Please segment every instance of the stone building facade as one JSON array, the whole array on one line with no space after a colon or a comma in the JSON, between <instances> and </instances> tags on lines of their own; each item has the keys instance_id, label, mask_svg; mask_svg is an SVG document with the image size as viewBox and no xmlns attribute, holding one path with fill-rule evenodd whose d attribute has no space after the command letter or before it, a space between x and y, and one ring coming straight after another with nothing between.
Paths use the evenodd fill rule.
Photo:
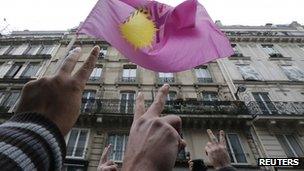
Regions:
<instances>
[{"instance_id":1,"label":"stone building facade","mask_svg":"<svg viewBox=\"0 0 304 171\"><path fill-rule=\"evenodd\" d=\"M219 21L217 23L230 39L235 52L232 57L214 61L187 71L176 73L158 73L145 69L130 62L113 47L105 41L94 39L84 36L80 36L75 41L73 30L67 31L54 31L44 32L24 31L14 32L10 35L0 37L0 90L1 122L5 121L13 113L21 88L27 81L54 74L65 58L69 50L75 47L81 47L83 53L76 66L75 71L79 68L86 58L94 45L100 45L101 51L96 67L91 75L84 92L82 100L81 114L76 125L66 137L67 149L67 155L64 170L96 170L103 148L110 142L113 146L110 158L121 165L132 121L135 98L138 92L144 92L147 108L153 100L159 87L168 82L171 86L163 114L177 114L183 119L183 136L187 143L187 147L178 154L175 170L187 170L187 153L194 159L202 158L209 167L209 162L203 149L208 140L206 129L209 128L215 131L225 130L227 137L227 145L233 165L241 170L274 170L274 168L257 167L257 158L262 157L276 157L303 156L304 144L303 126L304 118L304 27L296 23L288 25L269 25L259 27L245 26L222 26ZM292 168L283 168L287 170Z\"/></svg>"}]
</instances>

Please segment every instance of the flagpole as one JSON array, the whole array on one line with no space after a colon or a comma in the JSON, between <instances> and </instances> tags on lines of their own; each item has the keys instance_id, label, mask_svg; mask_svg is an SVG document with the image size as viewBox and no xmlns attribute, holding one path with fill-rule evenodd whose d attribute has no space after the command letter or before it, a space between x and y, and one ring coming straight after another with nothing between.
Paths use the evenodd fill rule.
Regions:
<instances>
[{"instance_id":1,"label":"flagpole","mask_svg":"<svg viewBox=\"0 0 304 171\"><path fill-rule=\"evenodd\" d=\"M59 69L63 64L65 59L69 53L72 49L72 48L76 41L78 37L78 35L76 32L73 36L72 34L72 38L66 48L64 53L63 57L60 57L58 63L57 61L57 66L56 71L60 70Z\"/></svg>"}]
</instances>

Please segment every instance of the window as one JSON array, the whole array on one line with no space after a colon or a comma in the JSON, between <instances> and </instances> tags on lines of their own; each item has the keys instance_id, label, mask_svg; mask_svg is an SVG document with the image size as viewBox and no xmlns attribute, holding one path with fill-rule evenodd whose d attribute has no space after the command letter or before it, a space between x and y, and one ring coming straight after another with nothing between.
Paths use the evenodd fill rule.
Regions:
<instances>
[{"instance_id":1,"label":"window","mask_svg":"<svg viewBox=\"0 0 304 171\"><path fill-rule=\"evenodd\" d=\"M177 93L174 91L169 91L169 92L166 98L167 101L174 101L176 99Z\"/></svg>"},{"instance_id":2,"label":"window","mask_svg":"<svg viewBox=\"0 0 304 171\"><path fill-rule=\"evenodd\" d=\"M87 171L87 167L83 165L71 164L64 163L62 170L63 171Z\"/></svg>"},{"instance_id":3,"label":"window","mask_svg":"<svg viewBox=\"0 0 304 171\"><path fill-rule=\"evenodd\" d=\"M243 57L243 55L237 45L238 44L233 44L230 46L232 46L234 53L232 56L233 57Z\"/></svg>"},{"instance_id":4,"label":"window","mask_svg":"<svg viewBox=\"0 0 304 171\"><path fill-rule=\"evenodd\" d=\"M11 78L15 77L17 73L18 73L21 68L23 64L24 63L17 63L13 64L13 65L6 74L5 77L7 78Z\"/></svg>"},{"instance_id":5,"label":"window","mask_svg":"<svg viewBox=\"0 0 304 171\"><path fill-rule=\"evenodd\" d=\"M175 79L174 81L174 77L173 73L161 73L160 71L159 76L159 82L162 83L174 83Z\"/></svg>"},{"instance_id":6,"label":"window","mask_svg":"<svg viewBox=\"0 0 304 171\"><path fill-rule=\"evenodd\" d=\"M5 95L5 92L1 90L0 91L0 105Z\"/></svg>"},{"instance_id":7,"label":"window","mask_svg":"<svg viewBox=\"0 0 304 171\"><path fill-rule=\"evenodd\" d=\"M135 68L138 68L134 65L127 65L123 67L122 80L124 82L135 82L136 80L136 73L137 69Z\"/></svg>"},{"instance_id":8,"label":"window","mask_svg":"<svg viewBox=\"0 0 304 171\"><path fill-rule=\"evenodd\" d=\"M263 48L266 53L271 57L283 57L283 56L280 52L276 50L272 44L266 44L262 45Z\"/></svg>"},{"instance_id":9,"label":"window","mask_svg":"<svg viewBox=\"0 0 304 171\"><path fill-rule=\"evenodd\" d=\"M197 79L198 82L201 83L212 83L213 81L210 73L207 67L205 65L204 67L196 68L195 71Z\"/></svg>"},{"instance_id":10,"label":"window","mask_svg":"<svg viewBox=\"0 0 304 171\"><path fill-rule=\"evenodd\" d=\"M258 81L263 79L260 76L251 66L247 65L238 65L237 67L239 70L244 80L253 81Z\"/></svg>"},{"instance_id":11,"label":"window","mask_svg":"<svg viewBox=\"0 0 304 171\"><path fill-rule=\"evenodd\" d=\"M95 99L96 91L92 90L85 90L82 97L82 109L81 107L82 112L86 113L87 112L92 112L95 101Z\"/></svg>"},{"instance_id":12,"label":"window","mask_svg":"<svg viewBox=\"0 0 304 171\"><path fill-rule=\"evenodd\" d=\"M122 94L121 92L120 108L120 113L126 113L133 114L134 102L135 97L135 93L133 92L123 92Z\"/></svg>"},{"instance_id":13,"label":"window","mask_svg":"<svg viewBox=\"0 0 304 171\"><path fill-rule=\"evenodd\" d=\"M10 46L8 45L4 46L0 46L0 55L4 55L7 54L10 48Z\"/></svg>"},{"instance_id":14,"label":"window","mask_svg":"<svg viewBox=\"0 0 304 171\"><path fill-rule=\"evenodd\" d=\"M25 51L25 55L35 55L40 51L41 47L41 45L30 45L30 46L26 52Z\"/></svg>"},{"instance_id":15,"label":"window","mask_svg":"<svg viewBox=\"0 0 304 171\"><path fill-rule=\"evenodd\" d=\"M49 55L51 55L55 47L55 45L43 45L43 49L41 50L40 54Z\"/></svg>"},{"instance_id":16,"label":"window","mask_svg":"<svg viewBox=\"0 0 304 171\"><path fill-rule=\"evenodd\" d=\"M16 51L18 48L17 46L10 46L10 47L6 53L10 55L14 55Z\"/></svg>"},{"instance_id":17,"label":"window","mask_svg":"<svg viewBox=\"0 0 304 171\"><path fill-rule=\"evenodd\" d=\"M12 47L8 53L10 55L23 55L26 50L28 49L29 45L30 44L21 44L23 45L13 46Z\"/></svg>"},{"instance_id":18,"label":"window","mask_svg":"<svg viewBox=\"0 0 304 171\"><path fill-rule=\"evenodd\" d=\"M128 135L124 134L117 135L117 134L115 135L109 135L108 140L108 144L112 144L112 148L113 147L111 151L110 160L122 162L126 148L128 140Z\"/></svg>"},{"instance_id":19,"label":"window","mask_svg":"<svg viewBox=\"0 0 304 171\"><path fill-rule=\"evenodd\" d=\"M69 158L79 158L84 159L85 157L86 150L89 136L89 130L87 129L83 129L73 128L69 133L67 137L67 148L66 157Z\"/></svg>"},{"instance_id":20,"label":"window","mask_svg":"<svg viewBox=\"0 0 304 171\"><path fill-rule=\"evenodd\" d=\"M99 54L100 58L105 58L106 54L107 56L108 47L106 46L101 46L100 52L100 56Z\"/></svg>"},{"instance_id":21,"label":"window","mask_svg":"<svg viewBox=\"0 0 304 171\"><path fill-rule=\"evenodd\" d=\"M95 67L92 72L89 79L91 81L96 81L100 79L102 74L102 66L98 66L100 67Z\"/></svg>"},{"instance_id":22,"label":"window","mask_svg":"<svg viewBox=\"0 0 304 171\"><path fill-rule=\"evenodd\" d=\"M36 76L37 73L40 67L40 64L38 63L29 63L24 71L21 75L22 78L30 78Z\"/></svg>"},{"instance_id":23,"label":"window","mask_svg":"<svg viewBox=\"0 0 304 171\"><path fill-rule=\"evenodd\" d=\"M252 94L258 105L262 113L260 114L277 114L277 110L274 105L271 101L268 95L268 93L264 92L254 92L256 93L252 93Z\"/></svg>"},{"instance_id":24,"label":"window","mask_svg":"<svg viewBox=\"0 0 304 171\"><path fill-rule=\"evenodd\" d=\"M218 94L215 92L202 92L202 100L205 101L218 101Z\"/></svg>"},{"instance_id":25,"label":"window","mask_svg":"<svg viewBox=\"0 0 304 171\"><path fill-rule=\"evenodd\" d=\"M281 145L287 156L288 157L304 157L304 153L303 149L296 139L293 135L277 135L278 140Z\"/></svg>"},{"instance_id":26,"label":"window","mask_svg":"<svg viewBox=\"0 0 304 171\"><path fill-rule=\"evenodd\" d=\"M304 72L301 71L301 70L294 66L281 66L283 70L283 71L288 78L289 80L296 81L304 81Z\"/></svg>"},{"instance_id":27,"label":"window","mask_svg":"<svg viewBox=\"0 0 304 171\"><path fill-rule=\"evenodd\" d=\"M1 106L2 106L9 109L12 107L14 107L19 98L20 94L20 91L14 91L9 93L8 94L8 95L4 101L3 102Z\"/></svg>"},{"instance_id":28,"label":"window","mask_svg":"<svg viewBox=\"0 0 304 171\"><path fill-rule=\"evenodd\" d=\"M227 149L229 153L230 157L232 163L247 163L247 161L246 156L242 147L242 146L241 142L237 134L233 133L228 133L226 137L227 141Z\"/></svg>"},{"instance_id":29,"label":"window","mask_svg":"<svg viewBox=\"0 0 304 171\"><path fill-rule=\"evenodd\" d=\"M304 50L304 45L300 45L299 47L300 47L303 52Z\"/></svg>"}]
</instances>

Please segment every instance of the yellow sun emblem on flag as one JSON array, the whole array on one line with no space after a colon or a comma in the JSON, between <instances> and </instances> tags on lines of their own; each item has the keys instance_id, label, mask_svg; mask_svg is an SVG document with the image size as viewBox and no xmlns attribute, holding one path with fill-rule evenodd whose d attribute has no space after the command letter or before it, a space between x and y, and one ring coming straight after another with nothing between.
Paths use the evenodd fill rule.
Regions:
<instances>
[{"instance_id":1,"label":"yellow sun emblem on flag","mask_svg":"<svg viewBox=\"0 0 304 171\"><path fill-rule=\"evenodd\" d=\"M120 25L120 31L123 37L137 49L138 48L143 48L148 46L152 46L153 41L157 30L154 22L150 19L149 20L149 15L147 11L142 9L140 10L136 10L124 23Z\"/></svg>"}]
</instances>

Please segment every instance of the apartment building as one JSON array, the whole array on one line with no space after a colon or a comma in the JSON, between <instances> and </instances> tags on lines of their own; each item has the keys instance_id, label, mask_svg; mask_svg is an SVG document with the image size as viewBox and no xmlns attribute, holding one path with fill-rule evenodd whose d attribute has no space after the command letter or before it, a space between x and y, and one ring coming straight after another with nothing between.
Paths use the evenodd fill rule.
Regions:
<instances>
[{"instance_id":1,"label":"apartment building","mask_svg":"<svg viewBox=\"0 0 304 171\"><path fill-rule=\"evenodd\" d=\"M304 157L303 147L304 141L303 135L304 93L304 28L299 24L294 22L289 25L276 25L268 24L265 26L256 27L248 26L221 26L222 30L228 35L232 43L235 53L232 57L225 59L219 61L225 74L226 81L228 82L232 92L239 92L234 96L245 103L250 115L254 118L251 122L252 135L256 137L256 141L261 151L261 157L281 158L288 157ZM280 171L288 168L279 168ZM243 92L237 91L243 89Z\"/></svg>"},{"instance_id":2,"label":"apartment building","mask_svg":"<svg viewBox=\"0 0 304 171\"><path fill-rule=\"evenodd\" d=\"M75 47L81 47L83 52L74 72L82 65L94 45L99 45L101 49L97 64L90 77L82 97L81 114L76 125L65 138L67 145L67 155L64 170L96 170L103 148L110 142L113 146L110 158L121 166L128 138L128 133L132 122L135 99L139 91L144 93L147 107L151 104L159 87L168 82L171 86L163 114L175 114L181 116L183 123L183 136L187 142L187 147L178 154L175 170L187 170L187 153L193 159L202 158L208 166L211 166L203 149L208 140L206 129L209 128L218 131L222 128L227 134L227 145L232 164L240 170L270 170L275 168L258 167L256 162L259 157L270 157L303 156L304 142L303 134L304 112L304 57L304 37L303 26L296 23L289 25L269 25L257 27L247 26L223 26L217 22L223 31L230 39L235 52L232 57L211 62L184 72L172 73L159 73L148 70L136 65L128 60L106 41L80 36L74 41L74 31L56 32L35 32L29 31L15 32L10 35L0 38L0 75L0 90L1 122L5 121L13 113L21 88L27 81L54 74L63 61L69 50ZM52 50L43 50L49 46Z\"/></svg>"}]
</instances>

